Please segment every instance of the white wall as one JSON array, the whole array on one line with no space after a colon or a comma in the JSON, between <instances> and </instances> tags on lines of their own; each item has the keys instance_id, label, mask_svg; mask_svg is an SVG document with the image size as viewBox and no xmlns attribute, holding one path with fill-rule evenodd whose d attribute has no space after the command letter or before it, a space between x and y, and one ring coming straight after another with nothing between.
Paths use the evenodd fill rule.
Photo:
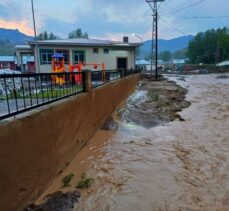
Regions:
<instances>
[{"instance_id":1,"label":"white wall","mask_svg":"<svg viewBox=\"0 0 229 211\"><path fill-rule=\"evenodd\" d=\"M38 48L40 49L56 49L60 50L61 49L65 49L70 51L70 61L72 64L72 51L77 50L81 50L86 52L86 63L97 63L102 64L100 63L105 63L107 71L108 70L113 70L117 69L117 58L120 57L126 57L128 62L128 69L136 67L135 66L135 48L133 47L98 47L99 51L99 53L97 54L93 54L93 47L66 47L67 46L52 48L54 47L42 47L42 46ZM41 73L47 72L51 72L51 65L43 65L39 64ZM104 54L103 50L104 48L108 48L109 50L109 54ZM85 69L92 69L92 67L86 65ZM65 65L67 71L69 70L68 65ZM99 65L97 70L101 70L101 68ZM40 60L40 52L39 54L39 62Z\"/></svg>"}]
</instances>

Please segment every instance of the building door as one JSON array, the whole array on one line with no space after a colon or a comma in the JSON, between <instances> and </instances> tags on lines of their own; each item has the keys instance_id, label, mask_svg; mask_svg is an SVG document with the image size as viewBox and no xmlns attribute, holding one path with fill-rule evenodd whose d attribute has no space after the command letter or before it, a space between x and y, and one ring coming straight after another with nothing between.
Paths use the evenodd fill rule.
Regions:
<instances>
[{"instance_id":1,"label":"building door","mask_svg":"<svg viewBox=\"0 0 229 211\"><path fill-rule=\"evenodd\" d=\"M127 58L117 58L117 69L126 69L124 70L128 69L128 64L127 66L128 62L127 64Z\"/></svg>"}]
</instances>

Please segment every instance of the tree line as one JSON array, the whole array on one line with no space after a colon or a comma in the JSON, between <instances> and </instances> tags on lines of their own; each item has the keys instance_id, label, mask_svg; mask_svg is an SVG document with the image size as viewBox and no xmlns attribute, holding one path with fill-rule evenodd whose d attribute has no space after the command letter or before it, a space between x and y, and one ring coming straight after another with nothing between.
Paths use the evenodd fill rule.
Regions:
<instances>
[{"instance_id":1,"label":"tree line","mask_svg":"<svg viewBox=\"0 0 229 211\"><path fill-rule=\"evenodd\" d=\"M208 30L205 32L199 32L189 43L188 47L185 49L179 50L173 53L169 51L163 51L159 53L158 58L164 61L164 62L168 62L172 59L188 59L189 63L193 64L197 64L201 63L206 64L215 64L220 62L223 61L229 60L229 28L225 27L221 29L220 28L215 30L215 29ZM151 60L151 54L149 54L145 56L146 61L147 60Z\"/></svg>"},{"instance_id":2,"label":"tree line","mask_svg":"<svg viewBox=\"0 0 229 211\"><path fill-rule=\"evenodd\" d=\"M167 50L168 51L161 51L158 55L158 59L163 61L164 62L168 62L173 59L186 59L187 57L186 55L187 49L183 49L181 50L176 51L173 53L171 52ZM145 55L144 59L149 61L150 59L151 61L151 54L146 54L148 55Z\"/></svg>"},{"instance_id":3,"label":"tree line","mask_svg":"<svg viewBox=\"0 0 229 211\"><path fill-rule=\"evenodd\" d=\"M85 39L89 39L88 33L86 32L84 32L83 34L82 29L78 28L75 30L74 30L68 34L68 39L74 39L78 38ZM38 41L39 40L52 40L61 39L61 38L57 36L51 32L52 33L48 33L47 31L45 31L41 33L37 36Z\"/></svg>"},{"instance_id":4,"label":"tree line","mask_svg":"<svg viewBox=\"0 0 229 211\"><path fill-rule=\"evenodd\" d=\"M201 63L208 64L214 64L218 63L222 61L229 60L229 29L225 27L223 29L219 29L215 30L215 29L208 30L205 32L201 32L196 35L192 41L190 41L187 51L187 55L189 59L189 62L195 64Z\"/></svg>"}]
</instances>

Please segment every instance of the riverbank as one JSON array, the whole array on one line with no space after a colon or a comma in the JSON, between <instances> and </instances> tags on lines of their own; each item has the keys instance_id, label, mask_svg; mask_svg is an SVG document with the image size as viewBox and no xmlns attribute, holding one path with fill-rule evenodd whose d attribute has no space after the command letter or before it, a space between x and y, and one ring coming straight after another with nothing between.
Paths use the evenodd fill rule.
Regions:
<instances>
[{"instance_id":1,"label":"riverbank","mask_svg":"<svg viewBox=\"0 0 229 211\"><path fill-rule=\"evenodd\" d=\"M154 81L149 75L139 82L138 89L128 100L123 108L118 111L122 121L123 121L148 128L168 123L177 119L184 121L177 112L183 111L181 109L187 108L190 104L185 98L187 90L172 81L161 79L158 81Z\"/></svg>"},{"instance_id":2,"label":"riverbank","mask_svg":"<svg viewBox=\"0 0 229 211\"><path fill-rule=\"evenodd\" d=\"M180 210L226 210L229 205L229 167L228 163L229 155L229 134L228 130L229 120L229 88L229 82L227 78L217 78L221 75L196 75L194 76L174 76L168 78L184 88L181 92L187 99L181 98L180 101L191 102L190 106L178 113L180 118L175 115L174 122L164 121L159 125L154 123L145 125L142 117L129 119L128 113L135 113L132 109L148 110L146 104L149 95L141 88L128 99L126 107L121 107L113 116L113 122L110 118L107 126L100 130L96 134L60 175L54 183L42 194L36 203L41 203L43 198L49 194L60 190L64 192L73 191L80 178L81 172L85 172L95 180L89 189L81 190L81 198L74 210ZM63 189L62 178L71 173L75 174L71 182L71 186ZM158 103L156 99L161 99L161 93L157 97L153 97L151 102Z\"/></svg>"}]
</instances>

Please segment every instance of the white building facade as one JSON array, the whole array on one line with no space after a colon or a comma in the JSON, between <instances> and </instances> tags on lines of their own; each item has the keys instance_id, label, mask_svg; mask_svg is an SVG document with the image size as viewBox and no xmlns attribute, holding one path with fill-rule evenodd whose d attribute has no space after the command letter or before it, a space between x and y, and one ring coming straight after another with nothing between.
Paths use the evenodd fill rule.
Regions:
<instances>
[{"instance_id":1,"label":"white building facade","mask_svg":"<svg viewBox=\"0 0 229 211\"><path fill-rule=\"evenodd\" d=\"M16 53L18 64L20 65L21 58L27 51L30 55L32 51L32 53L35 57L35 67L37 73L50 73L52 68L51 66L52 60L52 55L55 53L60 53L64 55L65 61L65 70L68 71L69 69L69 64L77 64L80 62L88 64L100 64L104 63L107 70L128 69L135 68L135 55L136 49L140 44L136 43L120 42L108 41L104 40L82 39L70 39L68 40L56 40L36 41L32 41L28 42L28 46L16 46ZM93 66L86 66L85 69L93 69ZM98 66L97 70L101 70L101 66Z\"/></svg>"}]
</instances>

